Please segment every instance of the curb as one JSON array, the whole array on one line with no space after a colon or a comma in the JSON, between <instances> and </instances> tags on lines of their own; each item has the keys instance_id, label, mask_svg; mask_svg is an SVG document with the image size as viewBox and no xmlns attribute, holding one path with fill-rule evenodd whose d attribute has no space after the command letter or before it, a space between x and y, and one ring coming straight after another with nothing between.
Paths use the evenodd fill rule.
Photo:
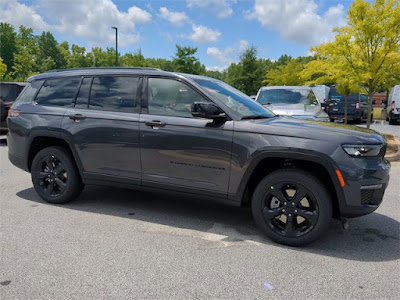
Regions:
<instances>
[{"instance_id":1,"label":"curb","mask_svg":"<svg viewBox=\"0 0 400 300\"><path fill-rule=\"evenodd\" d=\"M392 135L394 138L397 148L397 149L396 153L390 155L386 155L385 158L389 161L391 162L400 160L400 141L398 137L394 135Z\"/></svg>"}]
</instances>

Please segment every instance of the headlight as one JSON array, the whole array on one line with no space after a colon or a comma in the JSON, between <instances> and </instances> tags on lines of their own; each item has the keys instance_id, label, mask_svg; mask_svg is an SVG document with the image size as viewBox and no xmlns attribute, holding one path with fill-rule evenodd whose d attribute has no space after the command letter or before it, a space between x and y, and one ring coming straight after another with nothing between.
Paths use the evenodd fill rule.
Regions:
<instances>
[{"instance_id":1,"label":"headlight","mask_svg":"<svg viewBox=\"0 0 400 300\"><path fill-rule=\"evenodd\" d=\"M383 146L382 144L380 145L342 145L342 147L346 153L350 155L350 156L361 157L375 157L379 155Z\"/></svg>"}]
</instances>

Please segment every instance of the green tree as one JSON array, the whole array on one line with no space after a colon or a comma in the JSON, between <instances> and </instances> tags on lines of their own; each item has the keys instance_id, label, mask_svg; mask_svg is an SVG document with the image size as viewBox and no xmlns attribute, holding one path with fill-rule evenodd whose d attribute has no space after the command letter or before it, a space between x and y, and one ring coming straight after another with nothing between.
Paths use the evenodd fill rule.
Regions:
<instances>
[{"instance_id":1,"label":"green tree","mask_svg":"<svg viewBox=\"0 0 400 300\"><path fill-rule=\"evenodd\" d=\"M36 54L38 50L35 37L31 28L27 28L23 26L20 26L16 41L17 49L16 53L14 55L14 62L12 75L16 81L24 81L30 76L34 75L36 68Z\"/></svg>"},{"instance_id":2,"label":"green tree","mask_svg":"<svg viewBox=\"0 0 400 300\"><path fill-rule=\"evenodd\" d=\"M301 74L304 68L304 64L300 63L300 59L293 59L289 61L284 65L281 65L276 68L268 71L263 82L264 83L270 85L282 85L295 86L304 85L305 81Z\"/></svg>"},{"instance_id":3,"label":"green tree","mask_svg":"<svg viewBox=\"0 0 400 300\"><path fill-rule=\"evenodd\" d=\"M0 55L3 59L3 63L6 64L8 73L9 72L11 72L13 64L14 64L14 54L16 51L16 33L13 26L7 23L0 22Z\"/></svg>"},{"instance_id":4,"label":"green tree","mask_svg":"<svg viewBox=\"0 0 400 300\"><path fill-rule=\"evenodd\" d=\"M343 63L344 67L349 73L348 75L354 79L358 85L363 87L367 90L369 98L368 113L369 117L371 114L373 93L400 72L400 3L396 0L377 0L373 3L363 0L355 0L348 10L348 25L335 30L337 34L334 41L329 43L312 48L318 57L333 60L338 59ZM370 123L370 118L368 118L367 126L369 129Z\"/></svg>"},{"instance_id":5,"label":"green tree","mask_svg":"<svg viewBox=\"0 0 400 300\"><path fill-rule=\"evenodd\" d=\"M67 63L58 46L58 44L53 35L49 32L43 32L38 38L38 48L39 50L37 54L37 63L40 72L44 72L54 68L59 69L66 68Z\"/></svg>"},{"instance_id":6,"label":"green tree","mask_svg":"<svg viewBox=\"0 0 400 300\"><path fill-rule=\"evenodd\" d=\"M71 47L71 54L68 61L67 66L69 68L77 68L90 67L91 65L91 59L86 56L86 51L85 47L81 47L75 44L74 43Z\"/></svg>"},{"instance_id":7,"label":"green tree","mask_svg":"<svg viewBox=\"0 0 400 300\"><path fill-rule=\"evenodd\" d=\"M175 70L178 72L188 73L193 74L201 74L205 73L205 68L203 64L202 66L199 60L195 55L197 51L197 48L187 47L183 47L176 45L176 53L173 62L175 66Z\"/></svg>"},{"instance_id":8,"label":"green tree","mask_svg":"<svg viewBox=\"0 0 400 300\"><path fill-rule=\"evenodd\" d=\"M3 78L3 77L5 74L7 70L7 68L6 64L3 63L3 60L1 56L0 59L0 79Z\"/></svg>"}]
</instances>

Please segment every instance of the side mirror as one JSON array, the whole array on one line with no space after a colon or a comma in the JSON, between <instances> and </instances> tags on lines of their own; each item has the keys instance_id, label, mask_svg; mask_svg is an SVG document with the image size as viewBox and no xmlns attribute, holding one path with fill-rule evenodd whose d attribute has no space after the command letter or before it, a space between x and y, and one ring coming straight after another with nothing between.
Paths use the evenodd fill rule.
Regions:
<instances>
[{"instance_id":1,"label":"side mirror","mask_svg":"<svg viewBox=\"0 0 400 300\"><path fill-rule=\"evenodd\" d=\"M211 102L196 102L192 104L191 109L191 114L195 117L210 119L225 118L226 116L225 114L218 106Z\"/></svg>"},{"instance_id":2,"label":"side mirror","mask_svg":"<svg viewBox=\"0 0 400 300\"><path fill-rule=\"evenodd\" d=\"M257 96L256 95L252 95L250 97L252 100L256 100Z\"/></svg>"}]
</instances>

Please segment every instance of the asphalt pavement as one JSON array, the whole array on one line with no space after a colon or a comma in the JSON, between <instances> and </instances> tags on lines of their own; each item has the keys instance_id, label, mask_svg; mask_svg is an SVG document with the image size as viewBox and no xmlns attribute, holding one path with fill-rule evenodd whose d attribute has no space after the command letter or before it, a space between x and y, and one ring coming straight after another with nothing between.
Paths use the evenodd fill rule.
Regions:
<instances>
[{"instance_id":1,"label":"asphalt pavement","mask_svg":"<svg viewBox=\"0 0 400 300\"><path fill-rule=\"evenodd\" d=\"M399 202L400 162L392 163L391 180L380 208L370 215L350 220L350 229L343 230L339 221L332 221L331 228L324 238L304 248L292 248L273 243L254 227L250 210L238 208L198 199L98 186L86 186L80 198L66 205L50 205L42 201L34 191L29 174L12 166L7 157L7 148L3 143L0 150L0 299L9 299L293 299L399 299L400 265L400 219Z\"/></svg>"},{"instance_id":2,"label":"asphalt pavement","mask_svg":"<svg viewBox=\"0 0 400 300\"><path fill-rule=\"evenodd\" d=\"M370 125L370 129L371 129L375 130L381 133L386 133L398 136L399 138L400 136L400 123L395 125L388 125L390 124L386 121L382 120L374 120L372 124ZM364 123L362 124L356 126L358 126L366 128L368 126Z\"/></svg>"}]
</instances>

